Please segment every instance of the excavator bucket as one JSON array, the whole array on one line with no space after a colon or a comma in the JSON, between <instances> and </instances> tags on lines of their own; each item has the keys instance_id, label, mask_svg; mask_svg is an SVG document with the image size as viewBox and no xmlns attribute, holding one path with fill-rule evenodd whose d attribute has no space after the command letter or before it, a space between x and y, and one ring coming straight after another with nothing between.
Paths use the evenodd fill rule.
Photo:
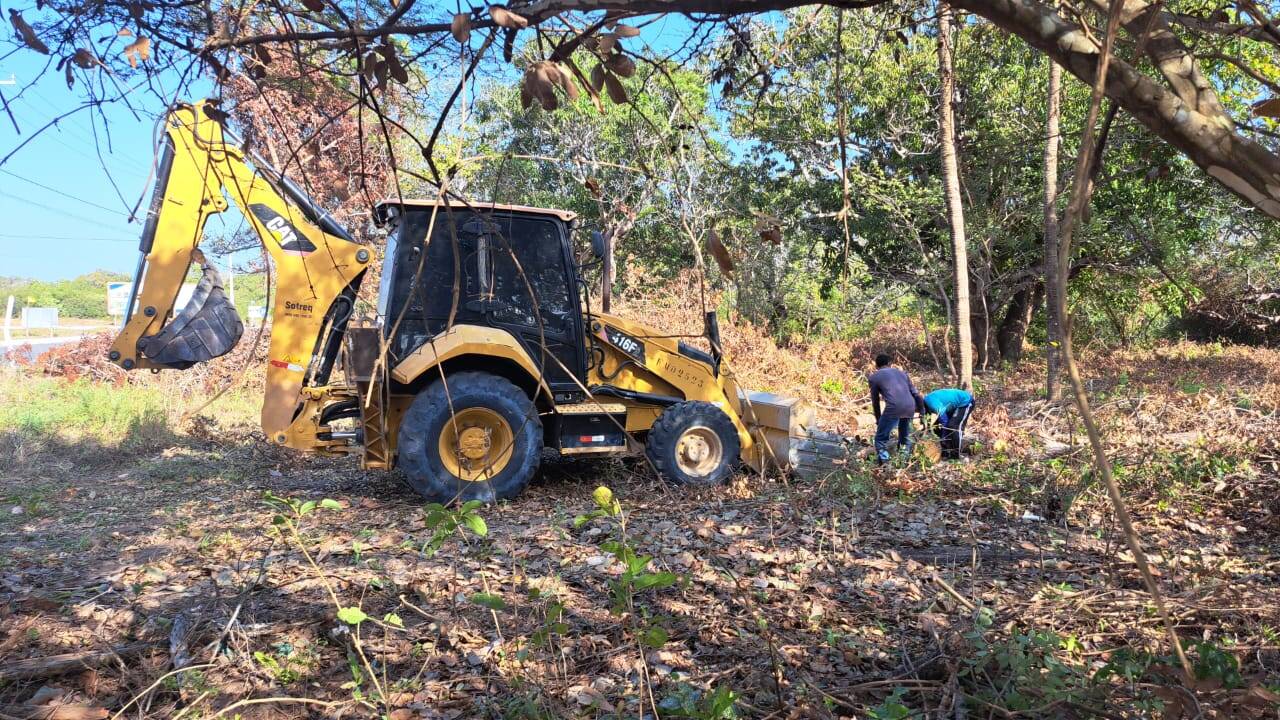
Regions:
<instances>
[{"instance_id":1,"label":"excavator bucket","mask_svg":"<svg viewBox=\"0 0 1280 720\"><path fill-rule=\"evenodd\" d=\"M158 365L174 369L185 369L225 354L235 347L243 333L243 325L233 305L225 295L220 274L197 250L195 258L202 266L203 274L187 305L157 334L143 337L139 343L139 348L145 356Z\"/></svg>"}]
</instances>

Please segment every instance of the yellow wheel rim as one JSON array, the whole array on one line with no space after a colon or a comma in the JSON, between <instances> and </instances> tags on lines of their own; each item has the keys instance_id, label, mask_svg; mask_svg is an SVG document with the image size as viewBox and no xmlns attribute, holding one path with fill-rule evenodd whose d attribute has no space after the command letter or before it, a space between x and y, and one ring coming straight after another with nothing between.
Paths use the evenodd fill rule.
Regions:
<instances>
[{"instance_id":1,"label":"yellow wheel rim","mask_svg":"<svg viewBox=\"0 0 1280 720\"><path fill-rule=\"evenodd\" d=\"M439 441L439 454L446 470L460 479L469 482L479 482L492 479L506 467L512 456L514 435L510 424L496 411L481 407L474 407L457 411L441 430Z\"/></svg>"},{"instance_id":2,"label":"yellow wheel rim","mask_svg":"<svg viewBox=\"0 0 1280 720\"><path fill-rule=\"evenodd\" d=\"M676 461L681 471L692 477L704 477L713 473L723 460L724 450L720 437L712 430L704 426L695 426L685 431L680 437L676 446Z\"/></svg>"}]
</instances>

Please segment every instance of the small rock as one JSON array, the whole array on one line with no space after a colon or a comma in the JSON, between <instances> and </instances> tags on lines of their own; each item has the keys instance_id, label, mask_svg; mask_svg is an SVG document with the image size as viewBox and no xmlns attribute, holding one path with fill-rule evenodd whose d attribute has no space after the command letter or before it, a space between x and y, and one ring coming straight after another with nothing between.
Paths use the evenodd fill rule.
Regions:
<instances>
[{"instance_id":1,"label":"small rock","mask_svg":"<svg viewBox=\"0 0 1280 720\"><path fill-rule=\"evenodd\" d=\"M16 505L10 508L10 514L15 515L19 515L24 514L25 510L22 505Z\"/></svg>"}]
</instances>

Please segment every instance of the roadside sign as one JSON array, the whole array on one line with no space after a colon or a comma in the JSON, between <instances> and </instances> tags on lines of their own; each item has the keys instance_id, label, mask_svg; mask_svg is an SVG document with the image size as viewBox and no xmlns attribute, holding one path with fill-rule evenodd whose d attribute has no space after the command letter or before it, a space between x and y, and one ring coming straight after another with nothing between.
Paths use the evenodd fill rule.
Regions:
<instances>
[{"instance_id":1,"label":"roadside sign","mask_svg":"<svg viewBox=\"0 0 1280 720\"><path fill-rule=\"evenodd\" d=\"M107 315L114 317L122 317L126 310L129 298L132 294L133 290L133 283L129 282L109 282L107 285Z\"/></svg>"},{"instance_id":2,"label":"roadside sign","mask_svg":"<svg viewBox=\"0 0 1280 720\"><path fill-rule=\"evenodd\" d=\"M134 285L130 282L108 282L107 287L107 314L114 317L122 317L127 309L129 299L133 294ZM190 300L196 288L196 284L189 283L183 285L180 289L176 299L173 311L175 314L181 311Z\"/></svg>"},{"instance_id":3,"label":"roadside sign","mask_svg":"<svg viewBox=\"0 0 1280 720\"><path fill-rule=\"evenodd\" d=\"M59 326L59 313L57 308L49 307L23 307L22 312L22 318L23 326L28 329L53 329Z\"/></svg>"}]
</instances>

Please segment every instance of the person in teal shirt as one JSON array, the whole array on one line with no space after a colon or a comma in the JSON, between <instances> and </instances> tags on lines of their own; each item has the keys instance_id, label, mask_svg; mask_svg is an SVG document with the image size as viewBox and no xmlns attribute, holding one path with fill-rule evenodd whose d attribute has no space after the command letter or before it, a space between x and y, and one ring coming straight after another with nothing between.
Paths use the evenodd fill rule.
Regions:
<instances>
[{"instance_id":1,"label":"person in teal shirt","mask_svg":"<svg viewBox=\"0 0 1280 720\"><path fill-rule=\"evenodd\" d=\"M936 414L935 430L941 442L943 459L959 459L964 428L974 408L974 397L970 392L956 388L945 388L933 391L924 397L925 412Z\"/></svg>"}]
</instances>

